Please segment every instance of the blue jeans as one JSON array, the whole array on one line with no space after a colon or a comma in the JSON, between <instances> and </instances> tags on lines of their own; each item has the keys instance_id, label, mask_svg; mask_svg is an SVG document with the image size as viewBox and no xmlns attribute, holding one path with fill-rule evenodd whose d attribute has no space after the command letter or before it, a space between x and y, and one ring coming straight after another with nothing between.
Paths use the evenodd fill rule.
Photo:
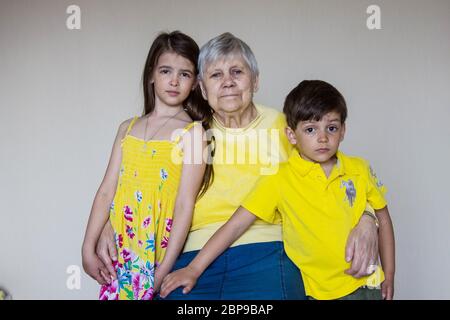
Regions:
<instances>
[{"instance_id":1,"label":"blue jeans","mask_svg":"<svg viewBox=\"0 0 450 320\"><path fill-rule=\"evenodd\" d=\"M306 299L302 278L299 270L286 255L282 242L268 242L241 245L229 248L212 263L199 278L195 286L189 294L182 294L182 286L176 289L164 300L301 300ZM177 258L173 271L185 267L194 259L199 251L185 252Z\"/></svg>"}]
</instances>

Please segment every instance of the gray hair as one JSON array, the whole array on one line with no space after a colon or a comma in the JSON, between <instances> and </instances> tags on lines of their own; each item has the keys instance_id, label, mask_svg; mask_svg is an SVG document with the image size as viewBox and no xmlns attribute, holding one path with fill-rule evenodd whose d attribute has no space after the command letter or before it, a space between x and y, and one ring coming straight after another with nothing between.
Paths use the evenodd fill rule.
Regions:
<instances>
[{"instance_id":1,"label":"gray hair","mask_svg":"<svg viewBox=\"0 0 450 320\"><path fill-rule=\"evenodd\" d=\"M200 50L198 61L199 75L199 79L202 80L207 67L213 62L232 54L240 54L247 64L251 72L252 80L254 80L259 76L259 71L256 59L250 47L243 41L232 34L228 32L220 35L208 41Z\"/></svg>"}]
</instances>

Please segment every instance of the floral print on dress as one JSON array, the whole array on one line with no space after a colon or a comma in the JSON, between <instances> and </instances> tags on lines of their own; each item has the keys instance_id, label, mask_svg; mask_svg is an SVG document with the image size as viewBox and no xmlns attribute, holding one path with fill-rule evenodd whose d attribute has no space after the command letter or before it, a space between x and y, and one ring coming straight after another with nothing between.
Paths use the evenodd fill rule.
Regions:
<instances>
[{"instance_id":1,"label":"floral print on dress","mask_svg":"<svg viewBox=\"0 0 450 320\"><path fill-rule=\"evenodd\" d=\"M143 300L152 300L154 295L154 291L153 286L145 290L141 298Z\"/></svg>"},{"instance_id":2,"label":"floral print on dress","mask_svg":"<svg viewBox=\"0 0 450 320\"><path fill-rule=\"evenodd\" d=\"M116 248L122 248L123 246L123 235L121 234L117 235L116 234L115 240L116 238Z\"/></svg>"},{"instance_id":3,"label":"floral print on dress","mask_svg":"<svg viewBox=\"0 0 450 320\"><path fill-rule=\"evenodd\" d=\"M135 237L135 233L133 232L133 228L131 226L127 225L126 228L126 232L129 238L132 239Z\"/></svg>"},{"instance_id":4,"label":"floral print on dress","mask_svg":"<svg viewBox=\"0 0 450 320\"><path fill-rule=\"evenodd\" d=\"M121 252L122 253L120 253L125 263L126 263L131 260L132 256L131 255L131 251L127 250L129 249L124 248Z\"/></svg>"},{"instance_id":5,"label":"floral print on dress","mask_svg":"<svg viewBox=\"0 0 450 320\"><path fill-rule=\"evenodd\" d=\"M164 236L161 242L161 247L163 248L167 248L168 242L168 237L166 236Z\"/></svg>"},{"instance_id":6,"label":"floral print on dress","mask_svg":"<svg viewBox=\"0 0 450 320\"><path fill-rule=\"evenodd\" d=\"M168 176L168 175L167 171L163 168L160 170L160 174L161 178L163 181L167 180Z\"/></svg>"},{"instance_id":7,"label":"floral print on dress","mask_svg":"<svg viewBox=\"0 0 450 320\"><path fill-rule=\"evenodd\" d=\"M161 182L159 186L159 191L161 191L163 187L164 183L168 178L168 174L166 170L163 167L160 171Z\"/></svg>"},{"instance_id":8,"label":"floral print on dress","mask_svg":"<svg viewBox=\"0 0 450 320\"><path fill-rule=\"evenodd\" d=\"M126 220L130 222L134 221L133 220L133 216L132 218L133 213L129 206L125 206L123 210L124 214L125 221Z\"/></svg>"},{"instance_id":9,"label":"floral print on dress","mask_svg":"<svg viewBox=\"0 0 450 320\"><path fill-rule=\"evenodd\" d=\"M169 232L170 232L172 227L173 219L169 218L166 218L166 231Z\"/></svg>"},{"instance_id":10,"label":"floral print on dress","mask_svg":"<svg viewBox=\"0 0 450 320\"><path fill-rule=\"evenodd\" d=\"M142 200L142 192L138 190L138 191L135 192L135 195L136 199L138 202L139 204Z\"/></svg>"},{"instance_id":11,"label":"floral print on dress","mask_svg":"<svg viewBox=\"0 0 450 320\"><path fill-rule=\"evenodd\" d=\"M106 286L107 285L102 286L100 291L99 298L101 300L117 300L119 299L118 286L118 280L114 280L110 285Z\"/></svg>"},{"instance_id":12,"label":"floral print on dress","mask_svg":"<svg viewBox=\"0 0 450 320\"><path fill-rule=\"evenodd\" d=\"M146 242L147 246L146 246L145 250L151 250L153 253L155 250L155 241L153 236L151 237L150 238L147 234L147 238Z\"/></svg>"},{"instance_id":13,"label":"floral print on dress","mask_svg":"<svg viewBox=\"0 0 450 320\"><path fill-rule=\"evenodd\" d=\"M177 145L171 142L148 142L148 148L141 148L145 143L138 139L130 139L128 134L135 120L133 119L121 144L122 152L122 162L120 167L118 185L110 210L110 221L114 230L118 259L112 263L118 278L110 284L102 286L98 298L107 300L124 299L142 299L149 300L154 298L154 275L157 262L163 260L173 222L172 217L175 204L175 199L181 173L182 164L170 165L172 154ZM165 223L160 228L159 223ZM160 231L164 234L156 234Z\"/></svg>"},{"instance_id":14,"label":"floral print on dress","mask_svg":"<svg viewBox=\"0 0 450 320\"><path fill-rule=\"evenodd\" d=\"M119 292L123 291L127 299L142 299L149 300L153 299L154 292L153 288L154 284L154 266L149 261L145 262L134 253L126 249L121 252L125 259L125 263L122 264L117 262L112 264L117 272L117 279L107 286L102 286L100 293L100 299L107 300L117 300L119 297Z\"/></svg>"},{"instance_id":15,"label":"floral print on dress","mask_svg":"<svg viewBox=\"0 0 450 320\"><path fill-rule=\"evenodd\" d=\"M145 218L142 224L142 228L144 229L148 228L149 224L150 226L151 221L151 217L149 216Z\"/></svg>"}]
</instances>

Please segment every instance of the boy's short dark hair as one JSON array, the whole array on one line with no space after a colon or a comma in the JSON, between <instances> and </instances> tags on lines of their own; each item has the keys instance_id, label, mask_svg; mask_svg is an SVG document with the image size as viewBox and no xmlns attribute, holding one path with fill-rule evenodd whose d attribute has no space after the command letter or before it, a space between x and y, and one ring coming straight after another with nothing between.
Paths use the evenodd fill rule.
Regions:
<instances>
[{"instance_id":1,"label":"boy's short dark hair","mask_svg":"<svg viewBox=\"0 0 450 320\"><path fill-rule=\"evenodd\" d=\"M325 114L333 111L339 113L341 118L341 123L345 122L347 115L347 109L345 100L341 93L337 89L327 82L319 80L304 80L288 94L285 100L283 111L286 116L288 125L291 129L295 130L300 121L307 121L311 120L320 121Z\"/></svg>"}]
</instances>

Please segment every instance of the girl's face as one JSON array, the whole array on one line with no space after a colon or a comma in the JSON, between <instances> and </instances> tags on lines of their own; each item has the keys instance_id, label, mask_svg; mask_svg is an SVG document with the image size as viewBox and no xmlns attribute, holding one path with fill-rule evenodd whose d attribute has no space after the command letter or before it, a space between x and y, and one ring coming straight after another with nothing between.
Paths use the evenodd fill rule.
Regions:
<instances>
[{"instance_id":1,"label":"girl's face","mask_svg":"<svg viewBox=\"0 0 450 320\"><path fill-rule=\"evenodd\" d=\"M194 90L197 83L196 79L195 68L191 61L176 53L172 52L165 52L160 56L154 69L151 81L154 85L155 99L156 104L162 104L169 107L180 107L188 97L191 91Z\"/></svg>"}]
</instances>

